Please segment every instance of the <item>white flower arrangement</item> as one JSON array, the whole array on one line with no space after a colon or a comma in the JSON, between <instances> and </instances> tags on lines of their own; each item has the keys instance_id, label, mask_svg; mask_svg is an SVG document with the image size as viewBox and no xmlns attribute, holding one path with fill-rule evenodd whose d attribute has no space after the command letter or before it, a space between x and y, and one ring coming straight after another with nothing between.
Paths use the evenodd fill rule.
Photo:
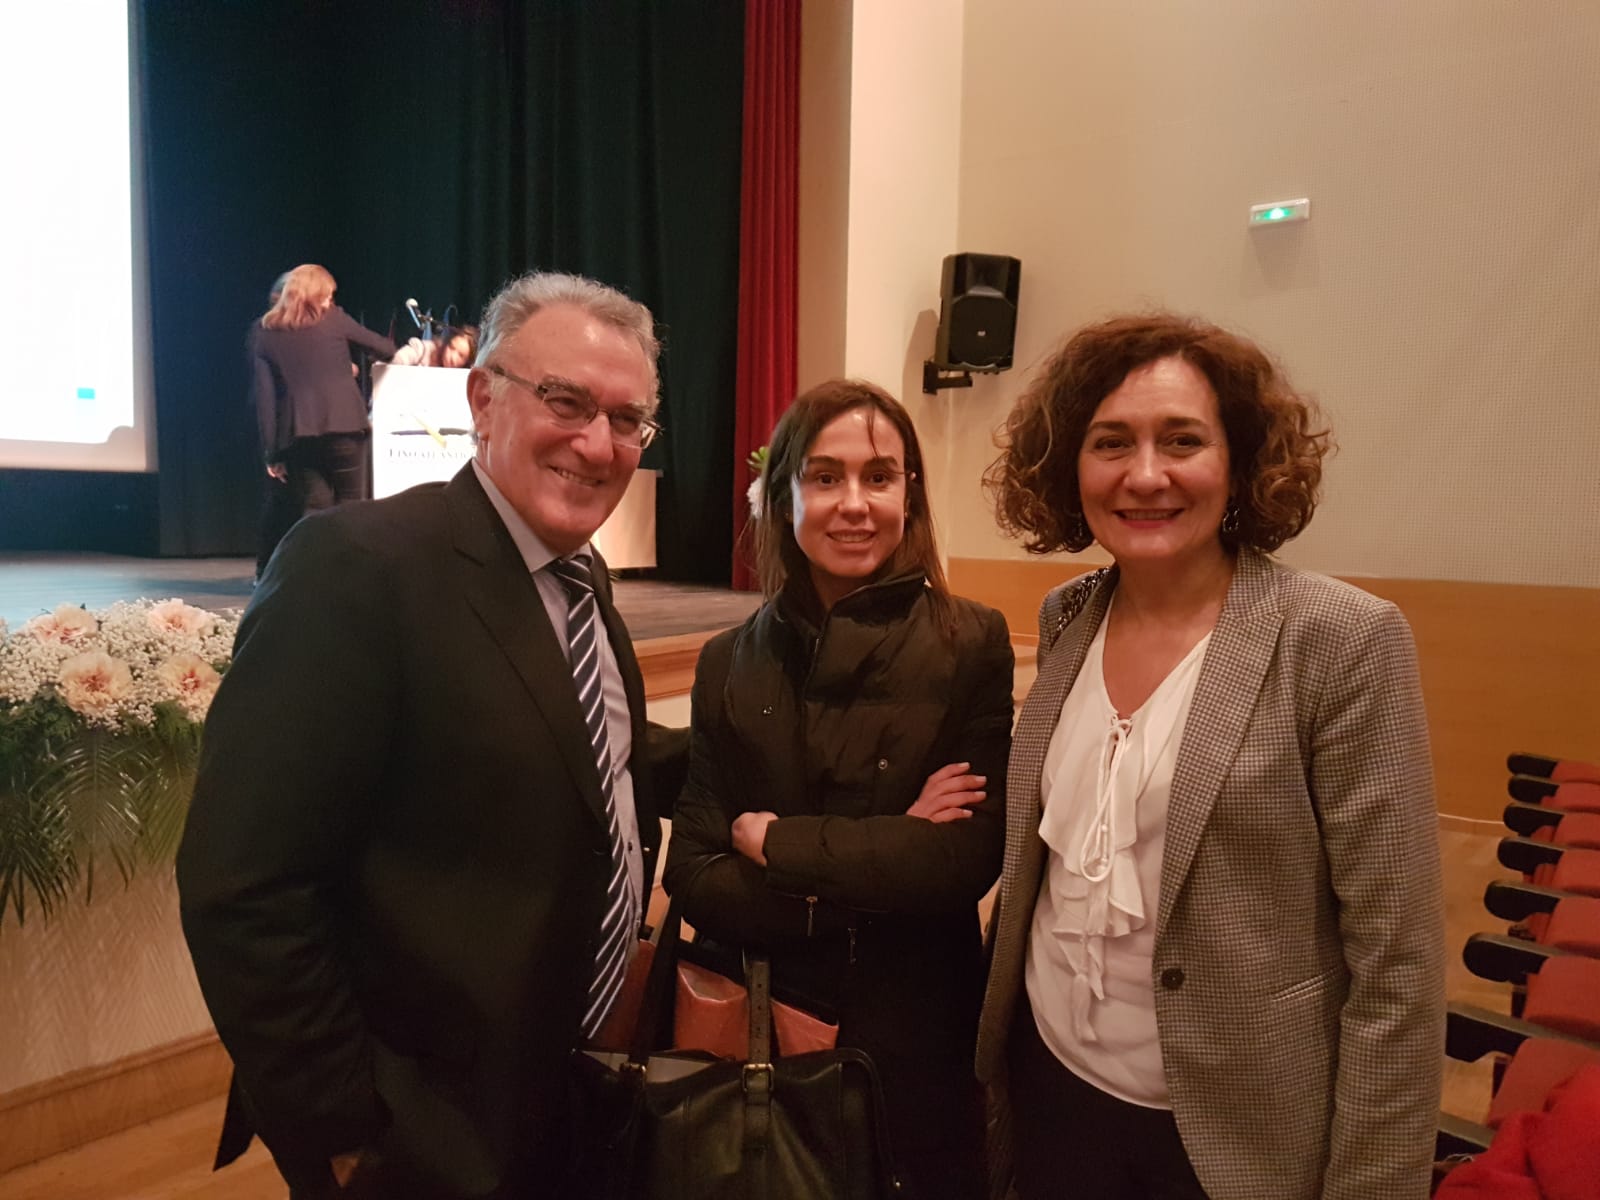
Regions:
<instances>
[{"instance_id":1,"label":"white flower arrangement","mask_svg":"<svg viewBox=\"0 0 1600 1200\"><path fill-rule=\"evenodd\" d=\"M237 627L237 617L214 614L175 599L159 601L120 602L96 613L68 604L30 620L7 638L0 629L0 721L8 708L58 699L89 725L123 732L153 725L160 705L171 702L191 721L203 721L229 657Z\"/></svg>"},{"instance_id":2,"label":"white flower arrangement","mask_svg":"<svg viewBox=\"0 0 1600 1200\"><path fill-rule=\"evenodd\" d=\"M66 604L10 630L0 621L0 818L0 920L9 908L22 921L30 898L47 914L82 877L92 893L96 854L109 855L127 879L140 861L168 861L176 847L191 790L203 722L231 657L238 616L214 613L172 599L117 603L96 612Z\"/></svg>"}]
</instances>

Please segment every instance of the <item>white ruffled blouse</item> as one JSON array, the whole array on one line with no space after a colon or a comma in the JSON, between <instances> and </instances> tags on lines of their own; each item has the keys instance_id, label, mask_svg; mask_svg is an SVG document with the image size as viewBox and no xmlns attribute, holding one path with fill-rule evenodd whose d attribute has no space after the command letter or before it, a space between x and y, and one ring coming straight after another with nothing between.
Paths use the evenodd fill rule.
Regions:
<instances>
[{"instance_id":1,"label":"white ruffled blouse","mask_svg":"<svg viewBox=\"0 0 1600 1200\"><path fill-rule=\"evenodd\" d=\"M1045 880L1037 898L1026 967L1028 993L1041 1037L1063 1063L1083 1079L1126 1101L1150 1107L1171 1107L1161 1062L1151 977L1167 806L1181 735L1210 636L1201 639L1133 715L1120 717L1105 690L1102 655L1109 613L1097 632L1063 708L1044 761L1041 782L1042 817L1039 832L1049 851Z\"/></svg>"}]
</instances>

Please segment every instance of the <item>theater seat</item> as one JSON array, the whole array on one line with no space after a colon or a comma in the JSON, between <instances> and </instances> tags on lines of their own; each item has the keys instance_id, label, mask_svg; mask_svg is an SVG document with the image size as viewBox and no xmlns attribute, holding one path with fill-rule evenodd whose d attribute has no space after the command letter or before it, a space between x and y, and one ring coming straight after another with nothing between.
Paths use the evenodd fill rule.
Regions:
<instances>
[{"instance_id":1,"label":"theater seat","mask_svg":"<svg viewBox=\"0 0 1600 1200\"><path fill-rule=\"evenodd\" d=\"M1495 1130L1509 1117L1519 1112L1541 1111L1550 1090L1574 1076L1583 1067L1600 1063L1600 1049L1584 1047L1578 1043L1535 1037L1524 1041L1512 1057L1492 1098L1485 1123Z\"/></svg>"},{"instance_id":2,"label":"theater seat","mask_svg":"<svg viewBox=\"0 0 1600 1200\"><path fill-rule=\"evenodd\" d=\"M1566 811L1600 813L1600 782L1582 781L1561 782L1527 775L1513 775L1508 782L1508 792L1513 799L1532 804L1538 804Z\"/></svg>"},{"instance_id":3,"label":"theater seat","mask_svg":"<svg viewBox=\"0 0 1600 1200\"><path fill-rule=\"evenodd\" d=\"M1600 1065L1584 1065L1565 1080L1549 1088L1542 1110L1514 1112L1496 1130L1491 1147L1464 1163L1441 1164L1447 1171L1434 1194L1441 1200L1597 1200L1600 1196L1600 1107Z\"/></svg>"},{"instance_id":4,"label":"theater seat","mask_svg":"<svg viewBox=\"0 0 1600 1200\"><path fill-rule=\"evenodd\" d=\"M1577 954L1600 958L1600 898L1575 895L1533 885L1494 880L1487 886L1484 899L1485 908L1494 915L1516 923L1510 932L1513 937L1524 937L1539 944Z\"/></svg>"},{"instance_id":5,"label":"theater seat","mask_svg":"<svg viewBox=\"0 0 1600 1200\"><path fill-rule=\"evenodd\" d=\"M1503 823L1511 830L1519 835L1565 847L1600 849L1600 813L1570 812L1541 805L1512 801L1503 809Z\"/></svg>"},{"instance_id":6,"label":"theater seat","mask_svg":"<svg viewBox=\"0 0 1600 1200\"><path fill-rule=\"evenodd\" d=\"M1582 895L1600 897L1600 849L1565 848L1546 841L1530 838L1505 838L1500 841L1496 857L1501 864L1522 873L1527 881L1542 886Z\"/></svg>"},{"instance_id":7,"label":"theater seat","mask_svg":"<svg viewBox=\"0 0 1600 1200\"><path fill-rule=\"evenodd\" d=\"M1581 896L1531 884L1497 879L1487 886L1484 897L1485 907L1491 914L1514 923L1511 935L1570 952L1600 958L1600 898Z\"/></svg>"},{"instance_id":8,"label":"theater seat","mask_svg":"<svg viewBox=\"0 0 1600 1200\"><path fill-rule=\"evenodd\" d=\"M1578 760L1556 758L1532 753L1513 753L1507 757L1507 767L1511 773L1529 775L1561 782L1574 781L1600 783L1600 765Z\"/></svg>"},{"instance_id":9,"label":"theater seat","mask_svg":"<svg viewBox=\"0 0 1600 1200\"><path fill-rule=\"evenodd\" d=\"M1518 1006L1518 996L1513 996L1513 1010L1523 1019L1541 1027L1600 1043L1600 960L1500 935L1476 934L1468 938L1462 957L1469 970L1482 978L1514 984L1526 989Z\"/></svg>"},{"instance_id":10,"label":"theater seat","mask_svg":"<svg viewBox=\"0 0 1600 1200\"><path fill-rule=\"evenodd\" d=\"M1442 1112L1436 1144L1436 1158L1478 1152L1490 1145L1494 1130L1517 1112L1540 1112L1549 1092L1588 1065L1600 1065L1600 1044L1540 1028L1533 1023L1470 1005L1452 1004L1447 1011L1446 1056L1459 1061L1474 1062L1490 1053L1510 1060L1499 1075L1482 1124Z\"/></svg>"}]
</instances>

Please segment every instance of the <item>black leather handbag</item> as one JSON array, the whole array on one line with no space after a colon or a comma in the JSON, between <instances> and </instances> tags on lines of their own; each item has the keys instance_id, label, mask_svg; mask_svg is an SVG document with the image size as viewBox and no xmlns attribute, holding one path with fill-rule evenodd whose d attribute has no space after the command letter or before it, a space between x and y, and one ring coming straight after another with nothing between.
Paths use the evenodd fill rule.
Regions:
<instances>
[{"instance_id":1,"label":"black leather handbag","mask_svg":"<svg viewBox=\"0 0 1600 1200\"><path fill-rule=\"evenodd\" d=\"M745 956L750 1018L749 1049L744 1061L718 1059L702 1053L652 1050L670 1034L680 923L680 892L663 922L632 1047L627 1053L587 1051L575 1055L574 1117L581 1144L574 1166L571 1193L607 1200L879 1200L900 1195L885 1132L881 1088L871 1059L858 1049L838 1048L783 1057L773 1053L770 964L763 955Z\"/></svg>"}]
</instances>

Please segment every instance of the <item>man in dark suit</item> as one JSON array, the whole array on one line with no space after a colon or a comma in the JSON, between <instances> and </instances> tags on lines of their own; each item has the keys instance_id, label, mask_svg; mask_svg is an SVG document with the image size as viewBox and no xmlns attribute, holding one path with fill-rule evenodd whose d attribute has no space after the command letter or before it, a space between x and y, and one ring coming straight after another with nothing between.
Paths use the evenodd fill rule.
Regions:
<instances>
[{"instance_id":1,"label":"man in dark suit","mask_svg":"<svg viewBox=\"0 0 1600 1200\"><path fill-rule=\"evenodd\" d=\"M589 539L620 500L655 428L657 347L649 311L611 289L573 276L529 275L510 284L486 309L481 356L467 383L478 454L452 481L306 518L281 544L241 624L234 659L209 715L198 782L178 865L184 927L206 1002L237 1070L218 1165L238 1155L256 1132L270 1149L294 1196L527 1197L573 1194L563 1175L572 1133L565 1106L569 1056L611 1008L654 875L662 812L681 778L682 737L646 726L641 673ZM658 759L671 767L671 784L649 769Z\"/></svg>"}]
</instances>

